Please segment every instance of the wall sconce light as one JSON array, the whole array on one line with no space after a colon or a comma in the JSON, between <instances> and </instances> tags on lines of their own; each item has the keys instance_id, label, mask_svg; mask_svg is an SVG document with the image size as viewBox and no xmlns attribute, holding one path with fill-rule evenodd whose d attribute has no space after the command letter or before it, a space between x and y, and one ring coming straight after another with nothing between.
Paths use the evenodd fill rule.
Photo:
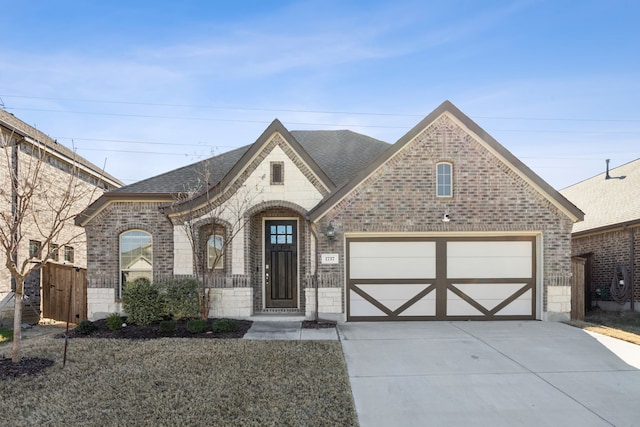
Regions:
<instances>
[{"instance_id":1,"label":"wall sconce light","mask_svg":"<svg viewBox=\"0 0 640 427\"><path fill-rule=\"evenodd\" d=\"M330 222L330 223L325 230L325 237L326 235L328 241L331 243L334 241L335 237L335 229L332 222Z\"/></svg>"},{"instance_id":2,"label":"wall sconce light","mask_svg":"<svg viewBox=\"0 0 640 427\"><path fill-rule=\"evenodd\" d=\"M447 213L446 212L443 216L442 221L446 223L450 222L451 218L450 220L450 215Z\"/></svg>"}]
</instances>

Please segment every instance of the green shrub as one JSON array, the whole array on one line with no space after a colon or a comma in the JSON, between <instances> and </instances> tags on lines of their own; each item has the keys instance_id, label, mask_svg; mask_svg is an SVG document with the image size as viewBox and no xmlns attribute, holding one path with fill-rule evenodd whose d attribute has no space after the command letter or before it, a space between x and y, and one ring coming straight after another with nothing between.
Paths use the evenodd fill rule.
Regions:
<instances>
[{"instance_id":1,"label":"green shrub","mask_svg":"<svg viewBox=\"0 0 640 427\"><path fill-rule=\"evenodd\" d=\"M162 332L171 332L175 331L177 326L176 321L172 320L164 320L160 322L159 327Z\"/></svg>"},{"instance_id":2,"label":"green shrub","mask_svg":"<svg viewBox=\"0 0 640 427\"><path fill-rule=\"evenodd\" d=\"M13 338L13 330L5 328L0 327L0 342L11 341Z\"/></svg>"},{"instance_id":3,"label":"green shrub","mask_svg":"<svg viewBox=\"0 0 640 427\"><path fill-rule=\"evenodd\" d=\"M127 282L124 288L122 301L124 309L128 315L128 322L136 325L147 326L161 319L163 314L163 306L158 287L153 285L148 279L140 278L132 282Z\"/></svg>"},{"instance_id":4,"label":"green shrub","mask_svg":"<svg viewBox=\"0 0 640 427\"><path fill-rule=\"evenodd\" d=\"M233 319L223 318L221 319L216 319L213 323L212 330L216 333L232 332L236 330L236 321Z\"/></svg>"},{"instance_id":5,"label":"green shrub","mask_svg":"<svg viewBox=\"0 0 640 427\"><path fill-rule=\"evenodd\" d=\"M80 333L84 335L88 335L97 330L97 326L92 321L88 320L84 320L80 322L76 328L76 330Z\"/></svg>"},{"instance_id":6,"label":"green shrub","mask_svg":"<svg viewBox=\"0 0 640 427\"><path fill-rule=\"evenodd\" d=\"M198 317L199 313L198 282L192 279L184 279L166 283L162 286L163 308L164 314L169 315L175 320L190 319Z\"/></svg>"},{"instance_id":7,"label":"green shrub","mask_svg":"<svg viewBox=\"0 0 640 427\"><path fill-rule=\"evenodd\" d=\"M207 322L205 320L199 319L193 319L189 321L188 320L186 327L188 331L195 334L196 333L201 333L205 331L207 326Z\"/></svg>"},{"instance_id":8,"label":"green shrub","mask_svg":"<svg viewBox=\"0 0 640 427\"><path fill-rule=\"evenodd\" d=\"M106 322L108 329L112 331L116 331L121 329L122 327L123 321L121 317L118 313L112 313L107 317Z\"/></svg>"}]
</instances>

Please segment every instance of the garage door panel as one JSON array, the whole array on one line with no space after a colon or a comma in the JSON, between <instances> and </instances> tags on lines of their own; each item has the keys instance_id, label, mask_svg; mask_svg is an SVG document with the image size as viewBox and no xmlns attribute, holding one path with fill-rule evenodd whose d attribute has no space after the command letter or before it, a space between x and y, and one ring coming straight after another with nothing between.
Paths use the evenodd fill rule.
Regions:
<instances>
[{"instance_id":1,"label":"garage door panel","mask_svg":"<svg viewBox=\"0 0 640 427\"><path fill-rule=\"evenodd\" d=\"M361 317L387 317L388 315L370 302L355 292L350 290L350 316Z\"/></svg>"},{"instance_id":2,"label":"garage door panel","mask_svg":"<svg viewBox=\"0 0 640 427\"><path fill-rule=\"evenodd\" d=\"M485 283L479 284L475 283L469 284L458 284L454 283L453 286L461 291L476 301L487 300L497 300L501 301L506 299L527 285L526 283ZM486 308L490 309L494 308L485 306Z\"/></svg>"},{"instance_id":3,"label":"garage door panel","mask_svg":"<svg viewBox=\"0 0 640 427\"><path fill-rule=\"evenodd\" d=\"M385 316L384 311L380 309L380 305L384 307L390 312L395 312L404 306L410 304L409 308L400 312L399 315L407 315L405 311L409 310L411 316L422 315L427 316L431 316L435 314L435 293L431 284L360 284L353 286L350 294L352 301L357 302L355 306L350 302L352 316L369 316L376 315L367 307L370 305ZM363 294L364 292L369 299L366 298Z\"/></svg>"},{"instance_id":4,"label":"garage door panel","mask_svg":"<svg viewBox=\"0 0 640 427\"><path fill-rule=\"evenodd\" d=\"M532 278L532 243L527 241L523 242L447 242L447 278Z\"/></svg>"},{"instance_id":5,"label":"garage door panel","mask_svg":"<svg viewBox=\"0 0 640 427\"><path fill-rule=\"evenodd\" d=\"M425 296L405 310L398 315L401 317L406 317L413 316L411 317L436 316L436 306L435 291Z\"/></svg>"},{"instance_id":6,"label":"garage door panel","mask_svg":"<svg viewBox=\"0 0 640 427\"><path fill-rule=\"evenodd\" d=\"M352 258L378 258L387 259L389 255L400 257L412 257L418 254L422 257L435 258L435 242L431 241L365 241L363 242L351 242L350 247L350 254Z\"/></svg>"},{"instance_id":7,"label":"garage door panel","mask_svg":"<svg viewBox=\"0 0 640 427\"><path fill-rule=\"evenodd\" d=\"M529 315L533 315L532 310L532 292L533 291L529 290L495 314L499 316L504 315L520 315L524 316Z\"/></svg>"},{"instance_id":8,"label":"garage door panel","mask_svg":"<svg viewBox=\"0 0 640 427\"><path fill-rule=\"evenodd\" d=\"M415 257L411 258L404 258L390 257L387 259L352 259L350 266L351 279L412 279L416 278L431 279L435 278L435 259L428 259Z\"/></svg>"},{"instance_id":9,"label":"garage door panel","mask_svg":"<svg viewBox=\"0 0 640 427\"><path fill-rule=\"evenodd\" d=\"M408 242L386 241L384 242L351 242L350 247L350 278L357 279L377 278L381 279L394 278L404 279L415 278L435 278L436 271L435 242Z\"/></svg>"},{"instance_id":10,"label":"garage door panel","mask_svg":"<svg viewBox=\"0 0 640 427\"><path fill-rule=\"evenodd\" d=\"M446 312L447 316L483 316L486 314L481 311L459 296L450 290L447 290L447 308Z\"/></svg>"}]
</instances>

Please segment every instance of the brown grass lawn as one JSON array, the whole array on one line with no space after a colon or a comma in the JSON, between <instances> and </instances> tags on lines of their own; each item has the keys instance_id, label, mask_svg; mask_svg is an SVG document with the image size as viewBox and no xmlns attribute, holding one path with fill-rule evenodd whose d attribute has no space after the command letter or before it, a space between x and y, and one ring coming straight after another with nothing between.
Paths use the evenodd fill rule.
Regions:
<instances>
[{"instance_id":1,"label":"brown grass lawn","mask_svg":"<svg viewBox=\"0 0 640 427\"><path fill-rule=\"evenodd\" d=\"M52 358L56 364L36 376L11 379L0 382L0 394L3 399L3 422L13 426L23 425L108 426L136 425L173 426L338 426L358 425L347 373L340 345L337 341L249 341L240 339L220 340L167 338L152 340L74 339L69 341L66 368L62 368L64 339L46 336L23 340L24 356ZM10 343L0 345L0 356L9 357Z\"/></svg>"},{"instance_id":2,"label":"brown grass lawn","mask_svg":"<svg viewBox=\"0 0 640 427\"><path fill-rule=\"evenodd\" d=\"M640 345L640 312L615 312L600 310L592 310L586 313L584 322L576 321L571 321L570 324L594 332L620 339Z\"/></svg>"}]
</instances>

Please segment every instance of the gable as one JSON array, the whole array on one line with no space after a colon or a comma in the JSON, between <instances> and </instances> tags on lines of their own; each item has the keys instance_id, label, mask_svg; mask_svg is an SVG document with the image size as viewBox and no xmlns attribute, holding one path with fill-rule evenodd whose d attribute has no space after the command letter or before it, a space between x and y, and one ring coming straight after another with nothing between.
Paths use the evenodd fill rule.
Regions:
<instances>
[{"instance_id":1,"label":"gable","mask_svg":"<svg viewBox=\"0 0 640 427\"><path fill-rule=\"evenodd\" d=\"M512 187L519 188L536 198L540 198L560 211L574 222L582 219L582 212L534 173L513 155L449 102L447 101L424 119L349 183L334 193L310 213L311 220L317 221L333 208L349 199L351 193L362 191L374 180L378 179L387 170L397 167L403 170L396 176L393 188L380 188L376 191L387 191L386 198L408 190L408 197L428 197L435 192L435 163L440 162L451 162L453 166L454 185L460 193L460 199L484 197L488 200L499 200ZM435 199L442 205L445 199Z\"/></svg>"}]
</instances>

